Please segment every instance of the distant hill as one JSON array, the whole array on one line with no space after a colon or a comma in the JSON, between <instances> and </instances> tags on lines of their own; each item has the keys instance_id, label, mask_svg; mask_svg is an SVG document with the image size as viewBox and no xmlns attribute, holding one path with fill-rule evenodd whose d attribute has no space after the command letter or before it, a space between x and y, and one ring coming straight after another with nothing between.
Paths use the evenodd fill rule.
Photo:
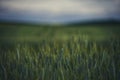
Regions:
<instances>
[{"instance_id":1,"label":"distant hill","mask_svg":"<svg viewBox=\"0 0 120 80\"><path fill-rule=\"evenodd\" d=\"M75 26L80 25L99 25L97 24L101 25L100 24L106 25L105 24L109 25L107 24L111 25L115 25L120 24L120 20L108 19L106 20L103 19L99 20L92 20L84 21L80 22L82 21L71 22L66 25L75 25L73 26L77 25Z\"/></svg>"},{"instance_id":2,"label":"distant hill","mask_svg":"<svg viewBox=\"0 0 120 80\"><path fill-rule=\"evenodd\" d=\"M20 22L6 21L0 21L0 25L4 25L9 26L9 25L20 26L55 26L59 25L60 27L60 25L65 26L75 26L88 25L88 26L91 25L120 25L120 20L110 19L108 19L104 20L106 19L102 19L100 20L93 20L81 21L77 21L65 23L59 24L55 24L49 23L51 24L45 23L38 23L24 22Z\"/></svg>"}]
</instances>

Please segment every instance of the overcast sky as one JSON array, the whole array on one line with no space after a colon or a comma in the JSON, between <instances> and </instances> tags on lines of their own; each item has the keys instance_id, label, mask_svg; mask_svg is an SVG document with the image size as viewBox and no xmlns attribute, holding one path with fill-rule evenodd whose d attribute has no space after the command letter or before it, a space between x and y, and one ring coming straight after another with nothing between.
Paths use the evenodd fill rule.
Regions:
<instances>
[{"instance_id":1,"label":"overcast sky","mask_svg":"<svg viewBox=\"0 0 120 80\"><path fill-rule=\"evenodd\" d=\"M42 22L62 22L77 21L77 20L81 21L85 20L98 19L105 18L105 19L109 18L113 18L120 19L120 1L118 0L0 0L0 20L8 20L25 21Z\"/></svg>"}]
</instances>

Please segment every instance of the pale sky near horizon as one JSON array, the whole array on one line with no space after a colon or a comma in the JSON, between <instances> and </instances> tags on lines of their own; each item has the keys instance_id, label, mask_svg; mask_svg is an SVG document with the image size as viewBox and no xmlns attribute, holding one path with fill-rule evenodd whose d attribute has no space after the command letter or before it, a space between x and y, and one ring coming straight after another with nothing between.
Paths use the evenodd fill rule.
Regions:
<instances>
[{"instance_id":1,"label":"pale sky near horizon","mask_svg":"<svg viewBox=\"0 0 120 80\"><path fill-rule=\"evenodd\" d=\"M8 20L25 21L42 22L65 22L81 20L81 21L85 20L96 19L106 19L113 18L120 19L120 8L119 10L120 5L120 1L118 0L0 0L0 20Z\"/></svg>"}]
</instances>

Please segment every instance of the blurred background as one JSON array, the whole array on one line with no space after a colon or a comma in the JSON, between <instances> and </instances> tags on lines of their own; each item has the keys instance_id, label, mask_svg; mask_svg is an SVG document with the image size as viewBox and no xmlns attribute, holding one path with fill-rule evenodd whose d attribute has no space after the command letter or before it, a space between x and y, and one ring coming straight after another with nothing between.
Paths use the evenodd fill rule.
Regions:
<instances>
[{"instance_id":1,"label":"blurred background","mask_svg":"<svg viewBox=\"0 0 120 80\"><path fill-rule=\"evenodd\" d=\"M70 0L22 0L0 0L0 40L3 41L38 41L42 39L53 39L66 40L72 37L73 37L77 38L85 35L86 36L90 38L88 39L94 39L101 40L117 34L117 36L119 36L120 18L120 8L119 10L120 5L120 1L118 0Z\"/></svg>"}]
</instances>

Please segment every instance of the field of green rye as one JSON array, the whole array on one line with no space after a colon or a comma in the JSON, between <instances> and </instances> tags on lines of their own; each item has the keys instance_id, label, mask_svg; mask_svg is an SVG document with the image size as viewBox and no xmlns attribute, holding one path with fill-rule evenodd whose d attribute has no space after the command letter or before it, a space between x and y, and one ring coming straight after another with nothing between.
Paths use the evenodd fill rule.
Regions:
<instances>
[{"instance_id":1,"label":"field of green rye","mask_svg":"<svg viewBox=\"0 0 120 80\"><path fill-rule=\"evenodd\" d=\"M120 42L119 31L120 29L118 24L117 27L116 27L108 25L102 25L102 27L95 25L88 26L72 27L64 26L60 27L60 26L55 27L35 26L23 26L25 25L19 26L13 25L9 26L5 25L0 25L0 80L119 80L120 78Z\"/></svg>"}]
</instances>

